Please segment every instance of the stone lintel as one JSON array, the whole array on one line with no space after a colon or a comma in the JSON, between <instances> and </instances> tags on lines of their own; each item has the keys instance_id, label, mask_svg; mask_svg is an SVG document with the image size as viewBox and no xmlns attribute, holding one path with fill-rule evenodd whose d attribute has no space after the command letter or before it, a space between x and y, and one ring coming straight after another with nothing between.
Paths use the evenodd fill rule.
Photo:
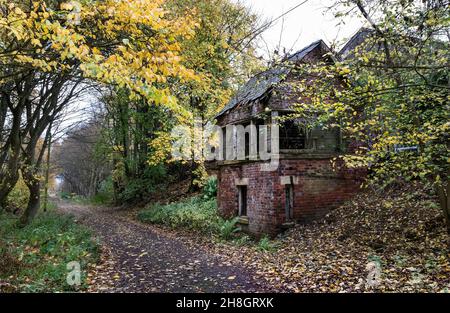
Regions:
<instances>
[{"instance_id":1,"label":"stone lintel","mask_svg":"<svg viewBox=\"0 0 450 313\"><path fill-rule=\"evenodd\" d=\"M237 178L236 180L235 178L235 185L238 186L247 186L249 183L249 179L247 178L240 178L242 179Z\"/></svg>"},{"instance_id":2,"label":"stone lintel","mask_svg":"<svg viewBox=\"0 0 450 313\"><path fill-rule=\"evenodd\" d=\"M299 177L297 176L280 176L280 183L283 185L298 184L299 182Z\"/></svg>"}]
</instances>

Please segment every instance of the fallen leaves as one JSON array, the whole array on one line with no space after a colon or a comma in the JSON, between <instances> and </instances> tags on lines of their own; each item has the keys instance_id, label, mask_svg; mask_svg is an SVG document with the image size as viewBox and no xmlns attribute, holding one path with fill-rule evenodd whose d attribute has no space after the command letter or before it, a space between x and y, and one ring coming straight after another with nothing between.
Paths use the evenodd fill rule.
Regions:
<instances>
[{"instance_id":1,"label":"fallen leaves","mask_svg":"<svg viewBox=\"0 0 450 313\"><path fill-rule=\"evenodd\" d=\"M281 290L286 289L293 292L386 292L390 291L403 292L450 292L450 273L449 256L446 244L447 236L441 213L434 203L435 199L430 196L431 192L422 186L414 186L381 193L369 191L358 196L352 201L310 225L299 225L278 237L279 249L273 253L261 253L250 247L237 247L231 244L210 244L209 248L221 255L235 260L235 264L242 263L254 269L260 278L268 281L270 285ZM372 285L367 283L371 271L377 271L368 265L372 263L379 265L379 281Z\"/></svg>"},{"instance_id":2,"label":"fallen leaves","mask_svg":"<svg viewBox=\"0 0 450 313\"><path fill-rule=\"evenodd\" d=\"M99 238L102 243L103 251L100 264L91 266L88 273L89 292L244 292L268 291L265 285L260 286L260 280L255 279L250 271L240 265L221 258L203 247L178 237L175 233L167 232L147 224L139 223L128 217L120 214L112 208L95 209L67 204L62 204L61 209L74 213L81 217L82 222L88 225Z\"/></svg>"},{"instance_id":3,"label":"fallen leaves","mask_svg":"<svg viewBox=\"0 0 450 313\"><path fill-rule=\"evenodd\" d=\"M129 214L109 216L107 223L117 222L117 235L113 227L96 225L97 231L112 236L119 235L120 241L109 242L119 246L101 259L103 263L93 271L91 291L137 291L162 292L172 290L190 290L198 292L216 290L241 291L253 284L252 290L264 290L298 292L448 292L450 288L450 263L446 244L447 236L440 210L433 204L435 200L428 191L416 186L410 189L389 191L382 193L368 192L360 194L354 200L335 210L319 221L308 225L299 225L276 238L277 250L273 252L258 251L254 245L239 245L229 242L218 241L198 234L141 224L131 219ZM117 272L120 272L120 279L112 279ZM142 244L149 245L142 250ZM185 256L181 261L180 252Z\"/></svg>"}]
</instances>

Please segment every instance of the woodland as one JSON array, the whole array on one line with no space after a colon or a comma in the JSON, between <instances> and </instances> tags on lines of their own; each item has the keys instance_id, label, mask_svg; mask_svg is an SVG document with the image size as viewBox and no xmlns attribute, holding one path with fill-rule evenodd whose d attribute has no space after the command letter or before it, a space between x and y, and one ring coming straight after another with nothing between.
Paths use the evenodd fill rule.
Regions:
<instances>
[{"instance_id":1,"label":"woodland","mask_svg":"<svg viewBox=\"0 0 450 313\"><path fill-rule=\"evenodd\" d=\"M300 90L304 97L295 101L295 111L286 119L301 119L307 129L333 127L357 144L352 152L338 156L334 165L367 169L359 195L312 224L300 224L276 236L253 237L240 230L237 219L220 216L217 205L218 182L205 157L182 160L172 157L175 128L181 125L193 134L199 119L204 127L220 112L242 85L259 72L274 67L294 52L279 47L274 51L268 49L260 35L284 18L265 19L241 0L0 0L0 292L55 292L59 291L122 292L450 292L450 202L449 198L450 64L450 5L446 0L334 0L324 10L333 13L337 25L357 16L372 35L353 51L353 58L338 58L336 53L346 40L330 43L332 61L295 67L297 75L314 75L314 85L305 80L286 82L292 90ZM82 266L81 283L71 284L67 278L67 264L75 260ZM294 10L303 10L301 0Z\"/></svg>"}]
</instances>

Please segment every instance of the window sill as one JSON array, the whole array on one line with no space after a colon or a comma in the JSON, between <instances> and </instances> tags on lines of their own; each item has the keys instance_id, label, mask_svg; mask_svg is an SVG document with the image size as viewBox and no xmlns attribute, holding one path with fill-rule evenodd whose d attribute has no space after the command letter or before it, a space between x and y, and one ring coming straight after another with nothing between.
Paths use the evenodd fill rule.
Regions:
<instances>
[{"instance_id":1,"label":"window sill","mask_svg":"<svg viewBox=\"0 0 450 313\"><path fill-rule=\"evenodd\" d=\"M294 221L288 221L290 222L286 222L281 225L283 229L288 229L294 227L295 225Z\"/></svg>"},{"instance_id":2,"label":"window sill","mask_svg":"<svg viewBox=\"0 0 450 313\"><path fill-rule=\"evenodd\" d=\"M249 223L248 217L246 216L239 216L237 222L237 223L242 224L248 225Z\"/></svg>"}]
</instances>

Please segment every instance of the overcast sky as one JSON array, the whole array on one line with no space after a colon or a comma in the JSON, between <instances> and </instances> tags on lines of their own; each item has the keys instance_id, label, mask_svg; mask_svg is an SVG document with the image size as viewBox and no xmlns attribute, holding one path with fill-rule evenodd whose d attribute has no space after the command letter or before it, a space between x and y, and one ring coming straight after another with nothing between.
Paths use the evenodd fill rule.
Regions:
<instances>
[{"instance_id":1,"label":"overcast sky","mask_svg":"<svg viewBox=\"0 0 450 313\"><path fill-rule=\"evenodd\" d=\"M281 29L283 29L281 40L281 47L289 51L293 47L294 52L314 41L321 39L329 44L337 39L342 40L351 36L362 26L362 19L355 18L347 19L345 25L337 25L339 21L335 18L331 12L326 13L326 7L330 5L333 1L329 0L310 0L288 14L284 18L284 26L281 18L262 34L264 40L272 51L277 47L280 40ZM251 7L258 13L268 20L274 19L290 9L303 2L305 0L234 0L242 2Z\"/></svg>"}]
</instances>

